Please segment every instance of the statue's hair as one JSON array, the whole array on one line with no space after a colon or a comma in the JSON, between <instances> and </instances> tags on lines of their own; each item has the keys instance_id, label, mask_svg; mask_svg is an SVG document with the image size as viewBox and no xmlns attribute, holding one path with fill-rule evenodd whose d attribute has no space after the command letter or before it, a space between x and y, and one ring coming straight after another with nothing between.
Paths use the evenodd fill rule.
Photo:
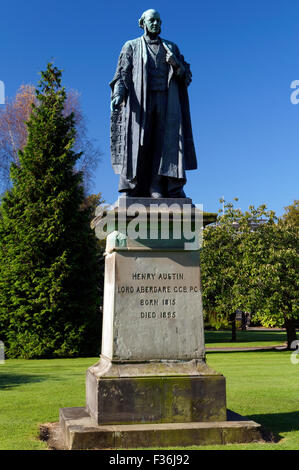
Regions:
<instances>
[{"instance_id":1,"label":"statue's hair","mask_svg":"<svg viewBox=\"0 0 299 470\"><path fill-rule=\"evenodd\" d=\"M144 29L144 20L146 13L150 12L148 11L153 11L159 14L160 17L160 15L156 10L152 9L147 9L149 10L144 11L142 15L141 16L141 17L138 22L139 23L139 27L143 29Z\"/></svg>"}]
</instances>

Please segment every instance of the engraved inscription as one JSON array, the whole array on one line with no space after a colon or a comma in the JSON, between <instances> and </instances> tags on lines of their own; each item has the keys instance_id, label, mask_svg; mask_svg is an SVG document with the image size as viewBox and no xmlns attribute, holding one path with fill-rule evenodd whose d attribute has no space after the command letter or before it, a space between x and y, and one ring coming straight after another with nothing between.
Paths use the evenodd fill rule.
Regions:
<instances>
[{"instance_id":1,"label":"engraved inscription","mask_svg":"<svg viewBox=\"0 0 299 470\"><path fill-rule=\"evenodd\" d=\"M204 354L204 345L202 307L202 302L200 288L200 277L199 254L193 251L175 252L168 253L151 251L145 252L131 250L109 254L106 260L109 264L111 277L105 277L105 291L104 300L105 304L104 315L106 335L102 349L104 355L121 361L166 360L182 360L201 359ZM111 338L113 333L113 342Z\"/></svg>"},{"instance_id":2,"label":"engraved inscription","mask_svg":"<svg viewBox=\"0 0 299 470\"><path fill-rule=\"evenodd\" d=\"M130 274L129 278L133 281L127 285L117 285L117 292L124 295L133 294L137 294L136 299L136 312L139 318L146 319L175 319L178 313L170 308L177 306L177 295L192 293L199 293L200 290L198 285L188 285L173 281L184 281L184 273L180 272L134 272ZM167 297L159 297L158 294L167 294ZM151 307L158 308L158 310L150 310ZM167 285L167 281L171 281L171 285ZM149 310L142 310L147 307ZM149 284L144 284L145 280ZM139 293L143 297L138 297Z\"/></svg>"},{"instance_id":3,"label":"engraved inscription","mask_svg":"<svg viewBox=\"0 0 299 470\"><path fill-rule=\"evenodd\" d=\"M137 280L150 280L148 279L155 280L153 279L160 280L183 280L184 278L184 274L182 273L133 273L132 275L132 279Z\"/></svg>"}]
</instances>

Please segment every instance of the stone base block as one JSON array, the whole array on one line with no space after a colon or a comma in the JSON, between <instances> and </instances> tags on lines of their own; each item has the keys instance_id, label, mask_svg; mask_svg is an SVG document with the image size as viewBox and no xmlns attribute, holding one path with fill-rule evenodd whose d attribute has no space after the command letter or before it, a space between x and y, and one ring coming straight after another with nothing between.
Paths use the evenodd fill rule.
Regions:
<instances>
[{"instance_id":1,"label":"stone base block","mask_svg":"<svg viewBox=\"0 0 299 470\"><path fill-rule=\"evenodd\" d=\"M234 443L246 443L263 439L261 426L253 421L247 421L239 415L228 416L229 420L214 422L163 423L157 424L106 425L97 425L85 408L62 408L60 412L60 428L64 446L70 450L99 449L127 449L165 447L184 447L198 445L212 445Z\"/></svg>"},{"instance_id":2,"label":"stone base block","mask_svg":"<svg viewBox=\"0 0 299 470\"><path fill-rule=\"evenodd\" d=\"M173 363L169 362L130 364L114 364L102 358L99 363L88 369L86 380L86 408L97 425L112 424L178 423L186 422L226 421L226 402L225 379L222 375L215 372L204 363L199 361L179 362Z\"/></svg>"}]
</instances>

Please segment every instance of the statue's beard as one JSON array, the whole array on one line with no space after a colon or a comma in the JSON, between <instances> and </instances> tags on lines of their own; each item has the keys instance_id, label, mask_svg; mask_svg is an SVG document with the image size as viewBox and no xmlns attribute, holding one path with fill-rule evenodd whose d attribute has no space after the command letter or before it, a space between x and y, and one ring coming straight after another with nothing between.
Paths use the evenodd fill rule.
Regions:
<instances>
[{"instance_id":1,"label":"statue's beard","mask_svg":"<svg viewBox=\"0 0 299 470\"><path fill-rule=\"evenodd\" d=\"M160 34L161 30L161 28L160 28L156 31L150 31L147 27L146 25L145 28L146 35L153 36L158 36Z\"/></svg>"}]
</instances>

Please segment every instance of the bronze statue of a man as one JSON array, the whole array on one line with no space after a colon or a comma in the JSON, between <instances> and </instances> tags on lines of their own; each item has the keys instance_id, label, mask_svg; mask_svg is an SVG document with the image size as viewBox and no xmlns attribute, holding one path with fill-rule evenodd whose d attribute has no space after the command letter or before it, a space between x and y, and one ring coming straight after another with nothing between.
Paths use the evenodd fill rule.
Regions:
<instances>
[{"instance_id":1,"label":"bronze statue of a man","mask_svg":"<svg viewBox=\"0 0 299 470\"><path fill-rule=\"evenodd\" d=\"M191 74L189 66L184 60L176 44L160 37L161 21L159 13L152 9L144 12L139 21L140 27L144 29L144 35L125 43L120 54L115 75L111 83L111 148L112 164L115 172L120 175L119 190L129 196L158 198L165 197L186 197L183 188L186 182L185 170L197 169L197 164L191 125L187 87L191 81Z\"/></svg>"}]
</instances>

